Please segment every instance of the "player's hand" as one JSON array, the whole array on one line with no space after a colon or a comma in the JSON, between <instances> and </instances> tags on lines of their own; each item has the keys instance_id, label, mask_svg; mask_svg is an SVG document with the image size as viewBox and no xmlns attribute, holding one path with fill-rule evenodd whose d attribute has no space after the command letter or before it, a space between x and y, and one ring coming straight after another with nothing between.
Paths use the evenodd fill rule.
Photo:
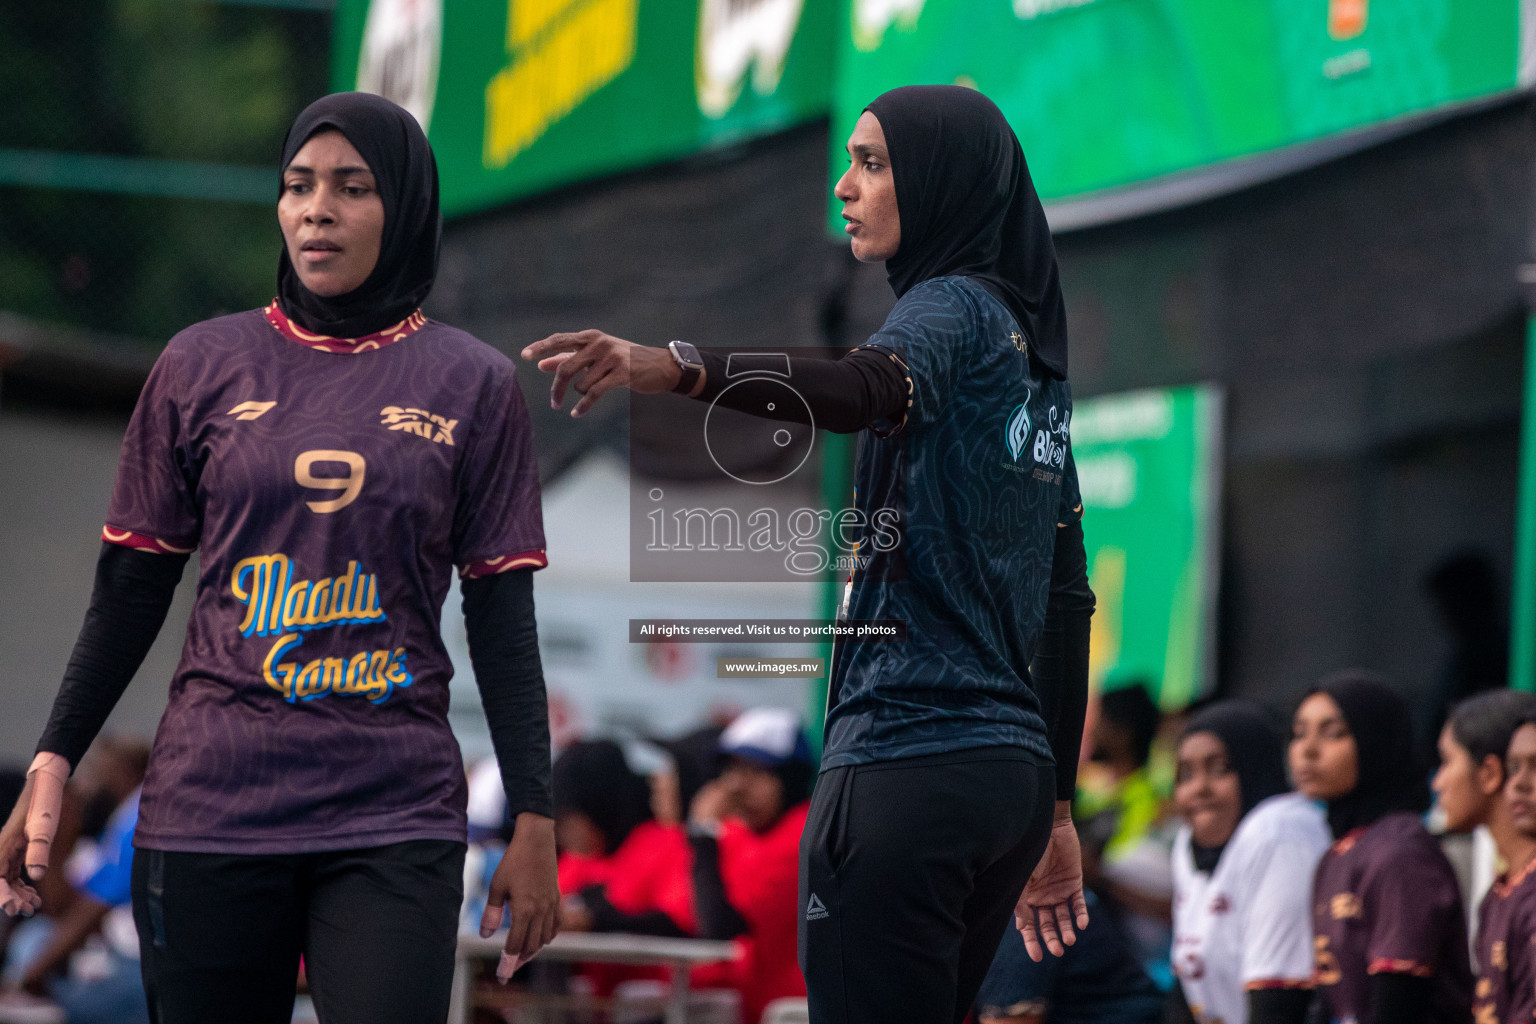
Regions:
<instances>
[{"instance_id":1,"label":"player's hand","mask_svg":"<svg viewBox=\"0 0 1536 1024\"><path fill-rule=\"evenodd\" d=\"M689 820L694 823L717 823L733 811L731 796L719 779L714 779L701 786L691 803L689 814Z\"/></svg>"},{"instance_id":2,"label":"player's hand","mask_svg":"<svg viewBox=\"0 0 1536 1024\"><path fill-rule=\"evenodd\" d=\"M65 784L71 771L68 760L56 753L39 753L29 769L23 789L5 825L0 828L0 908L9 916L29 916L41 907L41 898L33 885L42 879L48 869L52 843L59 825Z\"/></svg>"},{"instance_id":3,"label":"player's hand","mask_svg":"<svg viewBox=\"0 0 1536 1024\"><path fill-rule=\"evenodd\" d=\"M1074 919L1077 928L1086 928L1088 924L1087 906L1083 892L1082 869L1079 840L1066 803L1062 802L1058 806L1047 849L1032 874L1015 909L1016 924L1022 935L1029 956L1036 962L1043 960L1042 942L1053 956L1064 955L1066 945L1075 945Z\"/></svg>"},{"instance_id":4,"label":"player's hand","mask_svg":"<svg viewBox=\"0 0 1536 1024\"><path fill-rule=\"evenodd\" d=\"M504 904L508 909L508 935L497 971L498 980L505 983L518 968L552 940L559 931L561 902L557 877L555 832L553 819L525 811L517 816L513 837L492 878L480 930L481 937L490 937L501 926Z\"/></svg>"},{"instance_id":5,"label":"player's hand","mask_svg":"<svg viewBox=\"0 0 1536 1024\"><path fill-rule=\"evenodd\" d=\"M654 394L672 390L681 379L682 370L667 350L637 345L597 330L586 330L573 333L557 333L528 346L521 352L523 359L536 360L539 370L554 373L551 389L551 407L561 409L567 387L572 387L582 397L571 410L571 416L580 417L606 392L624 386L639 394Z\"/></svg>"}]
</instances>

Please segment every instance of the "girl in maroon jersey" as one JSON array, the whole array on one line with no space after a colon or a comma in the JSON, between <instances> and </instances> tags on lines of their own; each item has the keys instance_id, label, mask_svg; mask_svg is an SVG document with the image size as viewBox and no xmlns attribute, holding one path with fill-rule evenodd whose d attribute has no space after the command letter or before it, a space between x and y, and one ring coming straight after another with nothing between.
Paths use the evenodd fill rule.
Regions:
<instances>
[{"instance_id":1,"label":"girl in maroon jersey","mask_svg":"<svg viewBox=\"0 0 1536 1024\"><path fill-rule=\"evenodd\" d=\"M1352 671L1326 678L1303 700L1294 718L1288 761L1299 791L1325 803L1334 842L1317 867L1313 902L1315 978L1335 1024L1464 1024L1469 1021L1472 986L1462 902L1452 867L1419 820L1428 799L1423 775L1414 764L1411 718L1406 702L1383 680L1366 672Z\"/></svg>"},{"instance_id":2,"label":"girl in maroon jersey","mask_svg":"<svg viewBox=\"0 0 1536 1024\"><path fill-rule=\"evenodd\" d=\"M1523 765L1518 751L1511 751L1511 738L1526 718L1536 716L1536 695L1512 690L1496 690L1465 699L1452 710L1437 742L1442 763L1432 783L1449 832L1468 832L1481 825L1490 831L1504 870L1483 899L1478 911L1476 957L1479 974L1473 1004L1474 1018L1483 1021L1532 1021L1536 997L1536 966L1529 952L1536 898L1536 884L1530 867L1536 862L1536 837L1518 828L1506 795L1506 751L1515 755L1510 762ZM1535 727L1522 740L1536 739Z\"/></svg>"},{"instance_id":3,"label":"girl in maroon jersey","mask_svg":"<svg viewBox=\"0 0 1536 1024\"><path fill-rule=\"evenodd\" d=\"M1511 735L1505 762L1507 779L1504 794L1512 833L1509 852L1505 856L1505 870L1493 886L1480 909L1478 945L1479 977L1475 1004L1476 1020L1505 1024L1536 1021L1536 878L1536 790L1536 714L1528 710ZM1536 701L1530 694L1519 694L1528 701Z\"/></svg>"},{"instance_id":4,"label":"girl in maroon jersey","mask_svg":"<svg viewBox=\"0 0 1536 1024\"><path fill-rule=\"evenodd\" d=\"M289 130L280 167L278 296L270 306L200 323L172 338L150 375L125 437L90 606L25 790L0 835L0 901L11 914L38 908L33 882L48 869L61 788L153 643L191 550L199 550L197 590L187 636L142 790L131 888L151 1018L159 1024L286 1024L301 954L320 1017L329 1024L423 1024L448 1015L465 851L466 776L447 717L450 664L438 624L455 566L460 572L471 656L517 828L492 885L482 935L513 908L504 971L549 940L558 925L547 711L533 615L531 571L546 562L531 430L509 360L473 337L425 317L419 308L435 278L441 227L435 158L414 117L379 96L346 92L311 103Z\"/></svg>"}]
</instances>

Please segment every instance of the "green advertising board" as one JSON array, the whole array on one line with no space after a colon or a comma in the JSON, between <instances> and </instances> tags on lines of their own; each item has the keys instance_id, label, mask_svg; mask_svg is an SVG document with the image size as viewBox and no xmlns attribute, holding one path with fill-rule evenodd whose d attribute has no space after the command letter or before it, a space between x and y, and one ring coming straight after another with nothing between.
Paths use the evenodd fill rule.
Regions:
<instances>
[{"instance_id":1,"label":"green advertising board","mask_svg":"<svg viewBox=\"0 0 1536 1024\"><path fill-rule=\"evenodd\" d=\"M1019 135L1042 200L1074 197L1265 152L1371 124L1492 95L1516 87L1519 40L1519 0L856 0L849 0L849 17L842 27L833 123L834 140L845 140L864 106L881 91L907 83L958 83L975 86L999 104ZM834 151L833 164L840 173L847 156Z\"/></svg>"},{"instance_id":2,"label":"green advertising board","mask_svg":"<svg viewBox=\"0 0 1536 1024\"><path fill-rule=\"evenodd\" d=\"M1070 434L1084 502L1084 530L1091 585L1098 600L1092 630L1091 678L1100 689L1144 678L1165 708L1178 708L1210 691L1218 528L1221 392L1201 386L1137 391L1075 402Z\"/></svg>"},{"instance_id":3,"label":"green advertising board","mask_svg":"<svg viewBox=\"0 0 1536 1024\"><path fill-rule=\"evenodd\" d=\"M596 176L639 167L778 130L826 114L829 104L837 5L811 0L340 0L334 30L333 88L380 92L411 110L426 127L439 163L444 214L464 214Z\"/></svg>"}]
</instances>

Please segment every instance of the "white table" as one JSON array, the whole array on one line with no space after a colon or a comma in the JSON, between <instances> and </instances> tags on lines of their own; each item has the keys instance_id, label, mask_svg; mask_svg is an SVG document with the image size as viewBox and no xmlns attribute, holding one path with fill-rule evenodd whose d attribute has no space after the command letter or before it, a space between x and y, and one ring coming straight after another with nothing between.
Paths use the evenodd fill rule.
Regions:
<instances>
[{"instance_id":1,"label":"white table","mask_svg":"<svg viewBox=\"0 0 1536 1024\"><path fill-rule=\"evenodd\" d=\"M538 954L538 959L671 967L673 982L665 1017L667 1024L686 1024L690 975L693 967L730 960L736 955L732 942L610 933L562 933ZM458 940L449 1017L449 1024L466 1024L470 1019L472 975L470 961L478 959L499 959L505 944L505 933L485 939L474 933L461 933Z\"/></svg>"}]
</instances>

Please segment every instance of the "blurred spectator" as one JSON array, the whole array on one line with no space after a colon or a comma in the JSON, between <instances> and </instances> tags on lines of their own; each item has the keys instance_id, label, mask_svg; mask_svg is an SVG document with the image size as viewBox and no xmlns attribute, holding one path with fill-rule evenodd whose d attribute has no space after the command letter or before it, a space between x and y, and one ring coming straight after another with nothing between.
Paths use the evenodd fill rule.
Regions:
<instances>
[{"instance_id":1,"label":"blurred spectator","mask_svg":"<svg viewBox=\"0 0 1536 1024\"><path fill-rule=\"evenodd\" d=\"M1092 731L1091 762L1095 770L1085 780L1078 813L1085 858L1085 882L1096 889L1109 912L1114 914L1149 972L1165 988L1172 984L1170 963L1172 882L1171 853L1173 829L1166 798L1153 781L1149 767L1152 745L1160 727L1161 713L1149 695L1147 682L1136 681L1104 693L1099 699L1098 715Z\"/></svg>"},{"instance_id":2,"label":"blurred spectator","mask_svg":"<svg viewBox=\"0 0 1536 1024\"><path fill-rule=\"evenodd\" d=\"M702 787L690 806L688 834L693 856L692 876L699 937L738 940L742 952L733 966L746 1022L758 1021L766 1004L778 998L805 996L806 988L797 963L797 933L803 910L799 904L799 846L809 807L809 796L816 769L799 717L789 710L763 708L746 711L721 735L718 749L724 764L720 777ZM702 971L701 986L716 980Z\"/></svg>"},{"instance_id":3,"label":"blurred spectator","mask_svg":"<svg viewBox=\"0 0 1536 1024\"><path fill-rule=\"evenodd\" d=\"M1227 700L1210 705L1187 721L1178 755L1176 800L1184 822L1175 841L1174 873L1176 889L1174 962L1180 980L1172 1002L1181 1019L1213 1024L1301 1024L1309 1006L1313 963L1311 891L1315 867L1331 841L1322 813L1310 800L1287 790L1283 728L1264 708L1241 701Z\"/></svg>"},{"instance_id":4,"label":"blurred spectator","mask_svg":"<svg viewBox=\"0 0 1536 1024\"><path fill-rule=\"evenodd\" d=\"M1501 613L1500 585L1490 557L1480 551L1464 550L1443 558L1424 577L1423 585L1450 640L1450 651L1437 674L1418 721L1421 755L1425 764L1435 763L1435 745L1451 707L1477 693L1507 685L1509 636L1505 618Z\"/></svg>"},{"instance_id":5,"label":"blurred spectator","mask_svg":"<svg viewBox=\"0 0 1536 1024\"><path fill-rule=\"evenodd\" d=\"M138 821L139 791L135 789L110 816L93 859L96 865L67 909L55 918L35 918L18 929L6 975L7 981L29 996L45 996L62 1008L68 1024L149 1024L147 1002L141 978L136 930L132 918L130 885L133 856L132 838ZM69 869L52 874L74 873ZM92 941L99 931L102 940Z\"/></svg>"},{"instance_id":6,"label":"blurred spectator","mask_svg":"<svg viewBox=\"0 0 1536 1024\"><path fill-rule=\"evenodd\" d=\"M1060 957L1047 955L1038 964L1028 957L1021 936L1011 928L1006 932L977 997L976 1014L980 1024L1157 1024L1162 1020L1164 998L1145 970L1122 932L1091 890L1085 891L1091 924L1077 933L1077 941Z\"/></svg>"},{"instance_id":7,"label":"blurred spectator","mask_svg":"<svg viewBox=\"0 0 1536 1024\"><path fill-rule=\"evenodd\" d=\"M686 812L700 789L719 775L718 743L724 727L709 725L695 730L675 739L658 741L658 745L672 758L671 770L659 772L652 778L652 806L655 819L662 824L683 824Z\"/></svg>"},{"instance_id":8,"label":"blurred spectator","mask_svg":"<svg viewBox=\"0 0 1536 1024\"><path fill-rule=\"evenodd\" d=\"M650 784L630 767L620 746L608 739L575 742L554 764L554 793L557 841L561 849L559 873L561 892L566 898L561 927L571 931L621 931L678 936L690 935L694 925L688 882L686 843L679 828L653 821Z\"/></svg>"}]
</instances>

